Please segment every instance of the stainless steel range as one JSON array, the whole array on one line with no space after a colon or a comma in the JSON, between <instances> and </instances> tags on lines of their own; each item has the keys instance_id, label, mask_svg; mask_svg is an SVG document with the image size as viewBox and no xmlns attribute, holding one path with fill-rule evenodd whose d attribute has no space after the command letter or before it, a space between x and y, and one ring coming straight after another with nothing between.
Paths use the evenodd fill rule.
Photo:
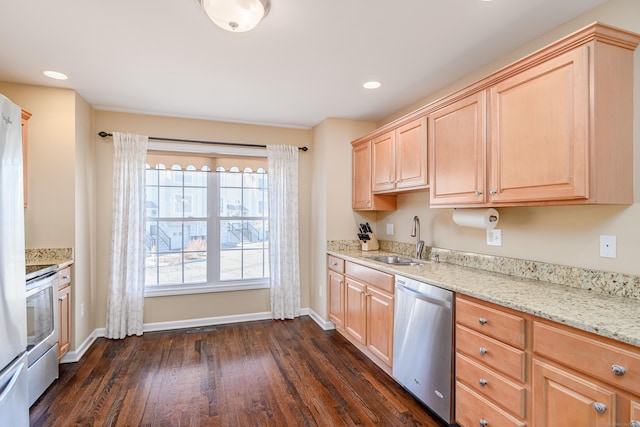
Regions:
<instances>
[{"instance_id":1,"label":"stainless steel range","mask_svg":"<svg viewBox=\"0 0 640 427\"><path fill-rule=\"evenodd\" d=\"M55 265L26 266L26 297L27 325L27 353L28 367L27 371L29 402L30 407L59 375L58 358L58 331L56 327L56 322L58 315L57 293L58 289L58 274Z\"/></svg>"}]
</instances>

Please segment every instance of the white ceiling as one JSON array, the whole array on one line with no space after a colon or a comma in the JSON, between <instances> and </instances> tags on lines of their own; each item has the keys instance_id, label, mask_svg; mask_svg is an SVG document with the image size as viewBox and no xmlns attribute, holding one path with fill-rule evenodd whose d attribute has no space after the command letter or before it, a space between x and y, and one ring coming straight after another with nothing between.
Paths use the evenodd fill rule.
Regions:
<instances>
[{"instance_id":1,"label":"white ceiling","mask_svg":"<svg viewBox=\"0 0 640 427\"><path fill-rule=\"evenodd\" d=\"M271 12L257 28L247 33L229 33L212 24L195 0L2 0L0 11L0 81L72 88L97 109L293 127L309 128L328 117L378 121L599 4L605 0L417 0L272 0ZM48 68L68 74L68 81L58 83L41 75ZM374 91L362 89L363 81L380 80L384 86Z\"/></svg>"}]
</instances>

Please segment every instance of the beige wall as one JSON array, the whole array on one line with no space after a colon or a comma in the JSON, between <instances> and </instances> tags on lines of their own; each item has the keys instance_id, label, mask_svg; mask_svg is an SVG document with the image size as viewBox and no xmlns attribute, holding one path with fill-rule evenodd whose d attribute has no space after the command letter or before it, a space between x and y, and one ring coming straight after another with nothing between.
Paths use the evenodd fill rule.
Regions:
<instances>
[{"instance_id":1,"label":"beige wall","mask_svg":"<svg viewBox=\"0 0 640 427\"><path fill-rule=\"evenodd\" d=\"M96 130L130 132L160 137L262 144L282 144L302 146L312 146L311 131L304 130L218 122L101 111L95 111ZM269 289L145 298L144 323L167 322L223 316L257 313L270 311ZM113 148L110 138L103 140L95 135L96 156L99 161L96 166L96 226L97 242L95 322L98 328L105 325L111 221L111 211ZM313 149L299 156L299 187L301 300L301 307L310 307L310 234L311 186L312 176L311 172Z\"/></svg>"},{"instance_id":2,"label":"beige wall","mask_svg":"<svg viewBox=\"0 0 640 427\"><path fill-rule=\"evenodd\" d=\"M630 206L578 206L501 208L499 228L503 230L503 247L486 246L486 231L456 226L452 221L452 209L428 209L428 192L398 196L398 211L393 213L383 212L377 214L378 238L412 243L416 241L409 236L412 217L419 214L422 226L422 236L426 244L452 249L499 255L630 274L640 274L640 264L637 257L640 240L640 196L640 132L640 49L636 49L634 60L635 65L634 98L635 203ZM604 23L640 33L640 2L636 0L611 0L602 5L479 70L474 71L465 78L407 108L384 121L389 121L477 80L521 57L595 21ZM617 259L600 258L599 253L599 235L617 235ZM385 228L388 223L394 223L395 231L393 236L385 235Z\"/></svg>"},{"instance_id":3,"label":"beige wall","mask_svg":"<svg viewBox=\"0 0 640 427\"><path fill-rule=\"evenodd\" d=\"M93 109L83 98L71 90L0 82L0 92L33 114L28 124L28 205L25 211L26 248L72 247L75 251L75 263L72 268L72 286L71 299L73 318L71 336L71 349L75 350L96 328L91 315L93 304L93 287L95 282L94 231L95 227L94 178L93 172L95 167L93 132ZM84 304L86 313L85 317L80 317L80 303Z\"/></svg>"},{"instance_id":4,"label":"beige wall","mask_svg":"<svg viewBox=\"0 0 640 427\"><path fill-rule=\"evenodd\" d=\"M372 123L330 118L313 127L313 181L312 186L313 208L311 214L312 246L311 253L312 267L311 309L323 318L327 319L326 290L326 240L335 240L354 239L356 231L356 216L351 208L351 148L350 141L373 130L376 126Z\"/></svg>"}]
</instances>

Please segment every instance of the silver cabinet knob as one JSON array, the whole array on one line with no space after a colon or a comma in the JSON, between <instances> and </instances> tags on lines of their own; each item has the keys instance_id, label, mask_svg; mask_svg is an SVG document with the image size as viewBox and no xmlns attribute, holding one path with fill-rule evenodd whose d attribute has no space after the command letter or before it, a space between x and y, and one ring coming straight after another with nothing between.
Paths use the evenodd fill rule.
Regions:
<instances>
[{"instance_id":1,"label":"silver cabinet knob","mask_svg":"<svg viewBox=\"0 0 640 427\"><path fill-rule=\"evenodd\" d=\"M480 418L479 424L481 427L485 427L489 424L487 420L481 419Z\"/></svg>"},{"instance_id":2,"label":"silver cabinet knob","mask_svg":"<svg viewBox=\"0 0 640 427\"><path fill-rule=\"evenodd\" d=\"M598 414L603 414L606 412L606 408L607 409L605 404L597 402L596 401L593 405L593 406L595 410Z\"/></svg>"},{"instance_id":3,"label":"silver cabinet knob","mask_svg":"<svg viewBox=\"0 0 640 427\"><path fill-rule=\"evenodd\" d=\"M479 323L482 325L484 325L489 321L485 318L481 317L480 319L479 317Z\"/></svg>"},{"instance_id":4,"label":"silver cabinet knob","mask_svg":"<svg viewBox=\"0 0 640 427\"><path fill-rule=\"evenodd\" d=\"M370 202L370 200L365 200L365 204L369 204Z\"/></svg>"},{"instance_id":5,"label":"silver cabinet knob","mask_svg":"<svg viewBox=\"0 0 640 427\"><path fill-rule=\"evenodd\" d=\"M622 376L625 374L626 370L627 369L622 366L618 365L612 365L611 369L614 375L615 374L617 376Z\"/></svg>"},{"instance_id":6,"label":"silver cabinet knob","mask_svg":"<svg viewBox=\"0 0 640 427\"><path fill-rule=\"evenodd\" d=\"M490 192L491 195L493 195L497 194L497 190L493 189L491 189Z\"/></svg>"},{"instance_id":7,"label":"silver cabinet knob","mask_svg":"<svg viewBox=\"0 0 640 427\"><path fill-rule=\"evenodd\" d=\"M482 387L486 386L488 382L486 382L488 381L484 379L480 379L479 382L479 383Z\"/></svg>"},{"instance_id":8,"label":"silver cabinet knob","mask_svg":"<svg viewBox=\"0 0 640 427\"><path fill-rule=\"evenodd\" d=\"M480 347L479 350L480 354L483 355L487 354L488 350L486 348L482 347Z\"/></svg>"},{"instance_id":9,"label":"silver cabinet knob","mask_svg":"<svg viewBox=\"0 0 640 427\"><path fill-rule=\"evenodd\" d=\"M480 190L476 190L475 194L477 195L481 195L484 193Z\"/></svg>"},{"instance_id":10,"label":"silver cabinet knob","mask_svg":"<svg viewBox=\"0 0 640 427\"><path fill-rule=\"evenodd\" d=\"M634 420L633 419L630 423L630 427L640 427L640 421Z\"/></svg>"}]
</instances>

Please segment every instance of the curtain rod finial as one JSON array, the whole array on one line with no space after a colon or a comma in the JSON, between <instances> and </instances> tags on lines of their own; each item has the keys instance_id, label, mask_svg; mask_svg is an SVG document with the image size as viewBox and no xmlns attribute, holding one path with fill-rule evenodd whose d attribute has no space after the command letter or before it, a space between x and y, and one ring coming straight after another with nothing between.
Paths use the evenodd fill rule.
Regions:
<instances>
[{"instance_id":1,"label":"curtain rod finial","mask_svg":"<svg viewBox=\"0 0 640 427\"><path fill-rule=\"evenodd\" d=\"M99 136L103 138L109 136L113 136L111 135L112 134L102 131L98 133Z\"/></svg>"}]
</instances>

